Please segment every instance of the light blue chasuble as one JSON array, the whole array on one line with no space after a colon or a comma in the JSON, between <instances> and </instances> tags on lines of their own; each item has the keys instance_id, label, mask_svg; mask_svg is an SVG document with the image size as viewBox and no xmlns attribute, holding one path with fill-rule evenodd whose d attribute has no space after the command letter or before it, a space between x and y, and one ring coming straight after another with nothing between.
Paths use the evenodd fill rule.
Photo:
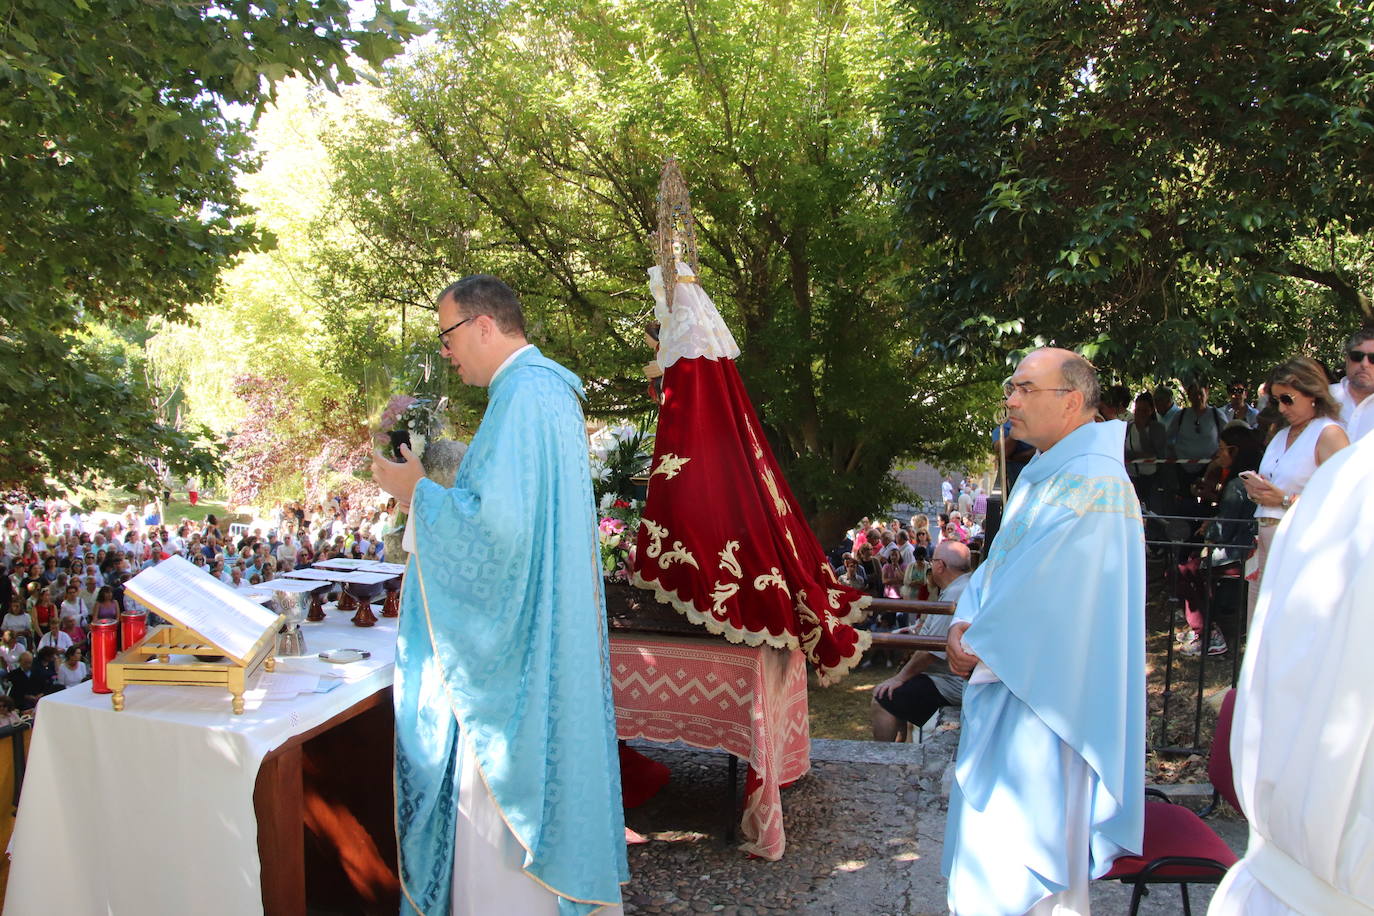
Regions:
<instances>
[{"instance_id":1,"label":"light blue chasuble","mask_svg":"<svg viewBox=\"0 0 1374 916\"><path fill-rule=\"evenodd\" d=\"M604 604L580 384L576 376L531 348L516 356L492 381L486 412L450 489L421 479L411 501L416 544L407 568L399 626L395 680L396 738L395 786L403 913L446 914L451 903L460 728L466 730L483 777L508 827L525 851L523 872L557 895L561 914L583 914L620 901L620 884L628 880Z\"/></svg>"},{"instance_id":2,"label":"light blue chasuble","mask_svg":"<svg viewBox=\"0 0 1374 916\"><path fill-rule=\"evenodd\" d=\"M942 869L950 881L949 902L957 916L1014 916L1070 886L1071 858L1084 850L1066 848L1070 832L1087 838L1090 876L1105 875L1116 856L1141 851L1144 809L1144 537L1138 501L1123 467L1123 423L1113 421L1083 425L1025 466L1012 493L1000 531L957 605L955 619L971 621L963 640L997 679L987 683L970 683L964 695L959 749L950 799ZM1084 772L1068 754L1087 764L1087 798L1066 799L1065 772ZM1069 810L1087 811L1088 824L1070 825Z\"/></svg>"}]
</instances>

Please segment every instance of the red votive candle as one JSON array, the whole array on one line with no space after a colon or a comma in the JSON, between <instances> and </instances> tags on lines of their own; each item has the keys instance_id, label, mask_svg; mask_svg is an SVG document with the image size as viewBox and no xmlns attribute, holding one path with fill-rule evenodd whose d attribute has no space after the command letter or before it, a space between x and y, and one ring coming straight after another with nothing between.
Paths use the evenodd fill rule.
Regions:
<instances>
[{"instance_id":1,"label":"red votive candle","mask_svg":"<svg viewBox=\"0 0 1374 916\"><path fill-rule=\"evenodd\" d=\"M94 620L91 624L92 689L94 693L108 694L112 692L107 684L107 665L113 658L116 652L116 620L111 618Z\"/></svg>"},{"instance_id":2,"label":"red votive candle","mask_svg":"<svg viewBox=\"0 0 1374 916\"><path fill-rule=\"evenodd\" d=\"M130 611L124 611L120 616L120 636L121 648L126 650L145 637L147 630L147 613L143 608Z\"/></svg>"}]
</instances>

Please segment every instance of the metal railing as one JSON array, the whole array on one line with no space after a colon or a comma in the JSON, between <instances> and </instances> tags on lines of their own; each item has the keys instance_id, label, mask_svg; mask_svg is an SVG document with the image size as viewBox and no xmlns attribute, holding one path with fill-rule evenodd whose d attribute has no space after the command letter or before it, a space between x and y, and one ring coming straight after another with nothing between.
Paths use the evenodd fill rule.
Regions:
<instances>
[{"instance_id":1,"label":"metal railing","mask_svg":"<svg viewBox=\"0 0 1374 916\"><path fill-rule=\"evenodd\" d=\"M1147 583L1147 608L1151 605L1149 590L1154 589L1156 600L1161 591L1168 609L1160 707L1150 743L1151 750L1164 754L1206 754L1201 738L1204 698L1209 685L1209 670L1215 674L1218 661L1227 666L1226 677L1232 687L1237 683L1247 626L1251 584L1245 574L1246 559L1254 545L1257 525L1254 519L1224 519L1228 524L1239 526L1244 533L1237 542L1224 543L1178 534L1192 531L1218 520L1210 516L1167 516L1146 514L1146 546L1163 564L1162 574ZM1192 743L1173 743L1169 719L1180 701L1179 686L1185 684L1192 689L1191 729L1183 731ZM1197 656L1184 655L1174 639L1181 622L1186 625L1185 601L1202 617ZM1227 658L1209 655L1209 642L1214 625L1227 643ZM1218 551L1232 551L1230 562L1211 562ZM1190 673L1181 659L1194 659L1197 667Z\"/></svg>"},{"instance_id":2,"label":"metal railing","mask_svg":"<svg viewBox=\"0 0 1374 916\"><path fill-rule=\"evenodd\" d=\"M1156 666L1149 680L1161 683L1159 711L1149 716L1150 749L1163 754L1207 753L1202 741L1203 706L1211 672L1214 676L1218 662L1229 666L1227 677L1231 686L1237 683L1247 624L1250 584L1245 577L1244 561L1216 564L1202 561L1216 550L1230 550L1246 557L1254 544L1257 523L1252 519L1225 519L1228 524L1240 525L1249 542L1220 543L1193 536L1194 531L1217 520L1211 516L1158 515L1146 512L1146 546L1163 564L1162 575L1151 576L1147 583L1147 609L1163 601L1167 609L1163 667ZM945 638L872 631L873 648L944 651ZM870 615L894 612L952 614L955 606L947 602L874 598L869 608ZM1195 657L1184 655L1176 643L1175 632L1186 623L1184 594L1202 618L1199 652ZM1170 728L1171 713L1176 716L1185 686L1192 689L1190 723L1180 732L1176 723ZM1215 623L1228 643L1226 659L1208 655L1209 636ZM1173 741L1171 734L1183 734L1185 741ZM1195 660L1195 670L1188 670L1189 663Z\"/></svg>"}]
</instances>

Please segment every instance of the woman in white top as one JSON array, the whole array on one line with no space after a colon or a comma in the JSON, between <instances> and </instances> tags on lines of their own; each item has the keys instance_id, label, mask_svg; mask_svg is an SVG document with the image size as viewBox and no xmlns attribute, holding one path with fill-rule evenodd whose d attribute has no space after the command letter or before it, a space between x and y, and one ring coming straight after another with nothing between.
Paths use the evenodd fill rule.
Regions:
<instances>
[{"instance_id":1,"label":"woman in white top","mask_svg":"<svg viewBox=\"0 0 1374 916\"><path fill-rule=\"evenodd\" d=\"M1331 396L1325 372L1314 360L1299 355L1282 363L1270 374L1269 397L1277 402L1279 411L1287 425L1277 431L1266 450L1257 475L1243 477L1249 496L1257 505L1255 516L1259 522L1257 548L1258 578L1251 590L1250 612L1252 616L1269 551L1277 526L1318 466L1350 442L1336 418L1340 408Z\"/></svg>"},{"instance_id":2,"label":"woman in white top","mask_svg":"<svg viewBox=\"0 0 1374 916\"><path fill-rule=\"evenodd\" d=\"M63 663L57 666L56 671L58 683L65 688L76 686L86 680L89 674L89 668L82 659L82 653L80 647L72 646L65 651Z\"/></svg>"}]
</instances>

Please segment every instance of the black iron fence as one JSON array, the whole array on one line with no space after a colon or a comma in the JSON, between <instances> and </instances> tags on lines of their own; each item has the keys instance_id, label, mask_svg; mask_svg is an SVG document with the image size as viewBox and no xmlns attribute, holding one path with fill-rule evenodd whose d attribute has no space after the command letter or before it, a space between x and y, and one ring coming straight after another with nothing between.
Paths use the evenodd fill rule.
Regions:
<instances>
[{"instance_id":1,"label":"black iron fence","mask_svg":"<svg viewBox=\"0 0 1374 916\"><path fill-rule=\"evenodd\" d=\"M1162 663L1157 661L1149 676L1153 689L1148 730L1150 748L1160 754L1206 754L1201 732L1210 714L1203 712L1207 695L1235 685L1238 678L1252 603L1253 584L1247 576L1248 559L1255 542L1257 524L1254 519L1219 519L1209 516L1146 514L1146 543L1151 559L1147 589L1147 634L1154 659L1160 659L1158 640L1163 639ZM1186 651L1177 636L1196 633L1195 649Z\"/></svg>"}]
</instances>

